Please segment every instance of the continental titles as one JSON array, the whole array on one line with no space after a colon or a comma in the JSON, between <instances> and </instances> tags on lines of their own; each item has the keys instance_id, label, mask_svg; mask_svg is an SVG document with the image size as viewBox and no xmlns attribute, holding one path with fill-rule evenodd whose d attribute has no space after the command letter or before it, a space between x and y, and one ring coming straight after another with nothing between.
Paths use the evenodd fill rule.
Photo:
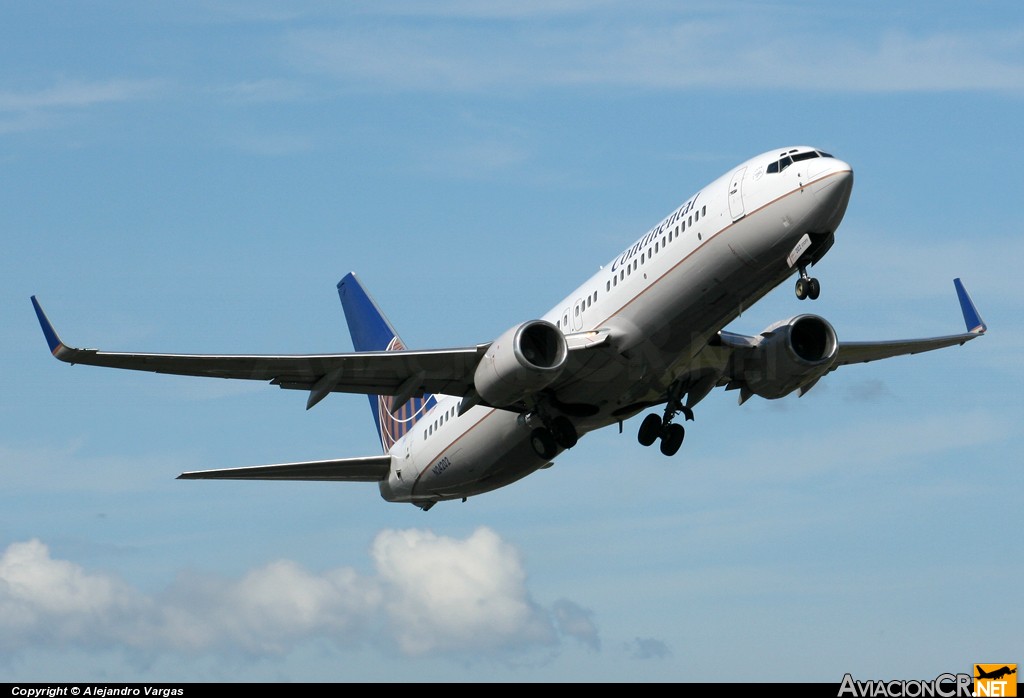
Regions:
<instances>
[{"instance_id":1,"label":"continental titles","mask_svg":"<svg viewBox=\"0 0 1024 698\"><path fill-rule=\"evenodd\" d=\"M623 266L634 256L643 250L656 238L680 221L694 209L700 192L680 207L674 211L659 224L622 253L611 265L611 272L615 272L619 266Z\"/></svg>"}]
</instances>

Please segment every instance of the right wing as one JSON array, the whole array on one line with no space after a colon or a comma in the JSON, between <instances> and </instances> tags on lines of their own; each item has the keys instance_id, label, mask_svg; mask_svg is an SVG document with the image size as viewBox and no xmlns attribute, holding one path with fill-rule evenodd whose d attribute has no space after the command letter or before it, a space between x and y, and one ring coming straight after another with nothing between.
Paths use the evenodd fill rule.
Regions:
<instances>
[{"instance_id":1,"label":"right wing","mask_svg":"<svg viewBox=\"0 0 1024 698\"><path fill-rule=\"evenodd\" d=\"M430 350L367 351L337 354L287 355L219 355L136 353L114 352L69 347L62 342L34 295L31 300L51 352L61 362L180 375L267 381L282 388L309 391L307 410L332 392L397 396L393 404L396 409L409 399L431 393L467 397L475 404L474 374L490 343L470 347ZM607 329L565 335L570 363L565 372L569 375L579 367L583 355L593 348L606 345L609 335Z\"/></svg>"},{"instance_id":2,"label":"right wing","mask_svg":"<svg viewBox=\"0 0 1024 698\"><path fill-rule=\"evenodd\" d=\"M183 472L177 479L277 480L320 481L377 482L386 479L390 471L391 455L386 455L316 461Z\"/></svg>"}]
</instances>

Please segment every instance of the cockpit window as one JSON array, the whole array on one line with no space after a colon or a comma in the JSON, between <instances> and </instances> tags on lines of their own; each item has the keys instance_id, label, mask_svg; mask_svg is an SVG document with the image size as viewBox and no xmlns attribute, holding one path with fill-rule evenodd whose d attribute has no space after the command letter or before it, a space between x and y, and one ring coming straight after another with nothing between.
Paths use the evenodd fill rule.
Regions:
<instances>
[{"instance_id":1,"label":"cockpit window","mask_svg":"<svg viewBox=\"0 0 1024 698\"><path fill-rule=\"evenodd\" d=\"M788 167L795 162L821 157L833 157L823 152L815 151L811 151L798 153L794 150L791 151L778 160L768 165L765 172L769 174L782 172Z\"/></svg>"},{"instance_id":2,"label":"cockpit window","mask_svg":"<svg viewBox=\"0 0 1024 698\"><path fill-rule=\"evenodd\" d=\"M828 158L833 158L834 156L830 154L823 151L818 151L821 157Z\"/></svg>"}]
</instances>

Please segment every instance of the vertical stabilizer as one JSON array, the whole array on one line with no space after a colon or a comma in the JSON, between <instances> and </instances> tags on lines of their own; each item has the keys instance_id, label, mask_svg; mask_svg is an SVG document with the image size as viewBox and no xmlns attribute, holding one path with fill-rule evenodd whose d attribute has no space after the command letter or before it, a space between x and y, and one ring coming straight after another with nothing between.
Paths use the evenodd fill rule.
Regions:
<instances>
[{"instance_id":1,"label":"vertical stabilizer","mask_svg":"<svg viewBox=\"0 0 1024 698\"><path fill-rule=\"evenodd\" d=\"M394 351L406 348L390 323L353 273L349 273L336 284L349 329L354 348L357 352L368 351ZM417 421L437 403L432 394L425 394L421 397L413 397L392 414L393 396L368 395L370 404L384 453L388 452L395 443L410 430Z\"/></svg>"}]
</instances>

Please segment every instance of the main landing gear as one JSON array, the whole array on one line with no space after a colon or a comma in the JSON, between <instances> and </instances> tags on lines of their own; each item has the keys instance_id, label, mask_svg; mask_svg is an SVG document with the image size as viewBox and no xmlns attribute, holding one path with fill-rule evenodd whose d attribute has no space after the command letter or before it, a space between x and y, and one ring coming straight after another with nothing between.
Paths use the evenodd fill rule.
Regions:
<instances>
[{"instance_id":1,"label":"main landing gear","mask_svg":"<svg viewBox=\"0 0 1024 698\"><path fill-rule=\"evenodd\" d=\"M548 419L543 419L544 426L538 427L532 430L530 437L531 446L537 455L546 460L554 457L559 446L566 449L574 447L578 441L578 433L575 427L567 417L561 415Z\"/></svg>"},{"instance_id":2,"label":"main landing gear","mask_svg":"<svg viewBox=\"0 0 1024 698\"><path fill-rule=\"evenodd\" d=\"M693 411L682 403L679 397L670 397L663 416L652 413L646 416L642 422L638 432L638 442L647 448L660 438L660 451L667 456L672 456L676 454L681 446L685 437L685 430L682 424L672 423L677 414L682 413L686 420L694 420Z\"/></svg>"},{"instance_id":3,"label":"main landing gear","mask_svg":"<svg viewBox=\"0 0 1024 698\"><path fill-rule=\"evenodd\" d=\"M800 277L796 280L795 293L798 299L802 300L809 298L816 301L820 294L820 283L818 279L809 277L805 265L800 265L799 268Z\"/></svg>"}]
</instances>

